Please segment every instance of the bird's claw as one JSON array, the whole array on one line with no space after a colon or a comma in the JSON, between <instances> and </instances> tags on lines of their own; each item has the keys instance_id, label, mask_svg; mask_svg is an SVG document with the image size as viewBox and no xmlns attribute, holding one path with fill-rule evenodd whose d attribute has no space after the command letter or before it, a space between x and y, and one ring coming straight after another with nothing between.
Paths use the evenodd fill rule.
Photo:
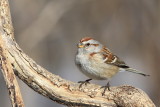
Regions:
<instances>
[{"instance_id":1,"label":"bird's claw","mask_svg":"<svg viewBox=\"0 0 160 107\"><path fill-rule=\"evenodd\" d=\"M93 80L92 79L88 79L84 81L80 81L77 83L80 83L79 88L81 88L84 83L86 85L90 83L89 81Z\"/></svg>"},{"instance_id":2,"label":"bird's claw","mask_svg":"<svg viewBox=\"0 0 160 107\"><path fill-rule=\"evenodd\" d=\"M102 96L106 95L105 94L105 92L108 88L108 91L112 91L110 89L110 85L108 81L107 85L100 87L105 89L104 90L102 93Z\"/></svg>"}]
</instances>

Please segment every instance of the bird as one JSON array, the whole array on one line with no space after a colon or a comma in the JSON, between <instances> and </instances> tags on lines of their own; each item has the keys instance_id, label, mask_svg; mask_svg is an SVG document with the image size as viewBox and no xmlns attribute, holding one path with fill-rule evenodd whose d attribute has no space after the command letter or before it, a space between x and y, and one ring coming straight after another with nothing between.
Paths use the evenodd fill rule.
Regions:
<instances>
[{"instance_id":1,"label":"bird","mask_svg":"<svg viewBox=\"0 0 160 107\"><path fill-rule=\"evenodd\" d=\"M134 69L129 66L122 60L117 56L114 54L105 46L98 41L94 39L91 37L85 37L81 39L77 45L78 49L75 58L75 63L82 73L86 75L86 76L90 78L84 81L79 81L79 83L81 83L79 87L82 87L83 84L87 84L88 83L92 80L108 80L107 84L106 85L101 87L102 88L104 88L102 95L104 95L107 88L110 92L110 85L109 83L111 78L121 71L126 71L138 74L145 76L150 76L138 70Z\"/></svg>"}]
</instances>

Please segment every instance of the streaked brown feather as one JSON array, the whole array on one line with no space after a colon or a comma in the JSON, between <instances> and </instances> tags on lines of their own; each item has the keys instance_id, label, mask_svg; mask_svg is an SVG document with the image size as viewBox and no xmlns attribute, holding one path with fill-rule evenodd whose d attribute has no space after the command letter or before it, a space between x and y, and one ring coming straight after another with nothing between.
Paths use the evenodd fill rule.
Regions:
<instances>
[{"instance_id":1,"label":"streaked brown feather","mask_svg":"<svg viewBox=\"0 0 160 107\"><path fill-rule=\"evenodd\" d=\"M120 58L112 53L105 47L104 47L102 51L103 52L105 53L103 53L104 59L104 60L107 59L105 62L105 63L117 66L121 68L129 68L128 64L127 66L126 63L124 61L120 60Z\"/></svg>"},{"instance_id":2,"label":"streaked brown feather","mask_svg":"<svg viewBox=\"0 0 160 107\"><path fill-rule=\"evenodd\" d=\"M94 38L89 37L85 37L80 40L81 43L85 41L92 40Z\"/></svg>"},{"instance_id":3,"label":"streaked brown feather","mask_svg":"<svg viewBox=\"0 0 160 107\"><path fill-rule=\"evenodd\" d=\"M106 62L111 63L113 59L113 54L105 47L103 47L101 51L102 53L103 51L103 53L104 58L103 56L104 60L107 59Z\"/></svg>"},{"instance_id":4,"label":"streaked brown feather","mask_svg":"<svg viewBox=\"0 0 160 107\"><path fill-rule=\"evenodd\" d=\"M98 47L100 45L98 44L90 44L96 47Z\"/></svg>"},{"instance_id":5,"label":"streaked brown feather","mask_svg":"<svg viewBox=\"0 0 160 107\"><path fill-rule=\"evenodd\" d=\"M114 56L116 59L117 60L113 63L112 64L117 66L121 68L129 68L129 67L124 61L120 60L120 58L114 55Z\"/></svg>"},{"instance_id":6,"label":"streaked brown feather","mask_svg":"<svg viewBox=\"0 0 160 107\"><path fill-rule=\"evenodd\" d=\"M89 55L92 57L94 56L92 55L98 54L94 52Z\"/></svg>"}]
</instances>

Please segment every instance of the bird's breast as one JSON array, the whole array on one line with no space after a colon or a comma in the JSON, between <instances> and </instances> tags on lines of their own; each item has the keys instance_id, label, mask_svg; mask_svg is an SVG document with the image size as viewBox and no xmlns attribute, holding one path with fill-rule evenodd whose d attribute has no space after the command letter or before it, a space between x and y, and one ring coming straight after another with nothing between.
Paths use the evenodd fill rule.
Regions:
<instances>
[{"instance_id":1,"label":"bird's breast","mask_svg":"<svg viewBox=\"0 0 160 107\"><path fill-rule=\"evenodd\" d=\"M110 78L116 74L119 70L118 67L104 63L102 56L97 54L92 54L92 56L90 55L77 55L76 57L76 61L77 63L75 64L79 65L79 67L82 72L83 73L90 78L98 80L104 80Z\"/></svg>"}]
</instances>

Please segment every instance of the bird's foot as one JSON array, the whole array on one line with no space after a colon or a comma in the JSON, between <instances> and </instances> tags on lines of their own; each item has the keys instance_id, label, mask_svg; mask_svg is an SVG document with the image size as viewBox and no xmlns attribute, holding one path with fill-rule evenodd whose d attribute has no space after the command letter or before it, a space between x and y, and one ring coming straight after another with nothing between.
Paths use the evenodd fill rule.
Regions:
<instances>
[{"instance_id":1,"label":"bird's foot","mask_svg":"<svg viewBox=\"0 0 160 107\"><path fill-rule=\"evenodd\" d=\"M104 88L104 90L102 94L103 97L105 94L105 92L108 88L109 92L110 90L111 92L110 87L109 81L106 85L101 87L102 88Z\"/></svg>"},{"instance_id":2,"label":"bird's foot","mask_svg":"<svg viewBox=\"0 0 160 107\"><path fill-rule=\"evenodd\" d=\"M93 80L92 79L88 79L84 81L80 81L77 83L80 83L79 88L81 88L84 83L86 85L90 83L89 81Z\"/></svg>"}]
</instances>

